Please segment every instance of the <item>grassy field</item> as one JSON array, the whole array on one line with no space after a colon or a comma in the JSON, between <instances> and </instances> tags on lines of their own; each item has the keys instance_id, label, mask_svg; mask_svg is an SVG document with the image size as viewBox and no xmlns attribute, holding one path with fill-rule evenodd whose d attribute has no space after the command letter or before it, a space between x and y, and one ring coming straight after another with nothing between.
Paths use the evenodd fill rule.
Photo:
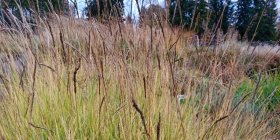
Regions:
<instances>
[{"instance_id":1,"label":"grassy field","mask_svg":"<svg viewBox=\"0 0 280 140\"><path fill-rule=\"evenodd\" d=\"M179 28L159 27L137 27L133 25L114 22L104 25L97 22L55 17L51 20L42 21L38 29L38 34L31 33L28 27L18 31L14 31L3 27L0 33L1 54L0 87L0 139L142 139L275 139L280 138L280 105L280 75L279 70L280 58L277 47L268 47L248 48L248 43L241 43L235 40L234 34L223 35L219 42L212 46L202 45L204 40L198 40L194 35ZM177 95L185 95L186 99L182 102L178 102Z\"/></svg>"}]
</instances>

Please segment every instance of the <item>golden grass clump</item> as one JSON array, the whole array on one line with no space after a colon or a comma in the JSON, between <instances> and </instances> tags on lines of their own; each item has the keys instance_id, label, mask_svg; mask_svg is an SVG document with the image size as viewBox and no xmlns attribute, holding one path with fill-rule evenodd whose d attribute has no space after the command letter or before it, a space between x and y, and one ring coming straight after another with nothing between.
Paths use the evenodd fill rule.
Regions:
<instances>
[{"instance_id":1,"label":"golden grass clump","mask_svg":"<svg viewBox=\"0 0 280 140\"><path fill-rule=\"evenodd\" d=\"M0 32L1 67L0 74L1 88L0 115L0 139L271 139L279 137L279 112L271 112L261 111L257 115L250 108L253 93L244 93L240 100L234 101L235 93L242 81L246 76L246 71L259 63L265 62L271 58L260 55L257 51L252 55L243 49L243 45L235 40L226 40L218 47L210 47L198 46L197 41L194 37L179 28L161 27L163 28L137 27L136 25L110 22L107 26L94 21L79 20L56 16L51 20L41 21L38 27L38 34L21 32ZM183 105L177 102L177 97L180 93L186 95L186 101ZM274 52L276 57L270 60L279 61L278 53Z\"/></svg>"}]
</instances>

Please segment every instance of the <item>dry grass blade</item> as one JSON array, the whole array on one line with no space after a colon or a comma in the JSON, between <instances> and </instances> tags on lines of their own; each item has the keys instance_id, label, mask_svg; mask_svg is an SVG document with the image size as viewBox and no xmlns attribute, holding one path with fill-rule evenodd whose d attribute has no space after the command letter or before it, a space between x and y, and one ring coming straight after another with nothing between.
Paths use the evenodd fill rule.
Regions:
<instances>
[{"instance_id":1,"label":"dry grass blade","mask_svg":"<svg viewBox=\"0 0 280 140\"><path fill-rule=\"evenodd\" d=\"M53 132L53 131L49 129L42 127L36 125L30 122L29 121L29 125L35 128L41 129L47 131L51 132L52 134Z\"/></svg>"},{"instance_id":2,"label":"dry grass blade","mask_svg":"<svg viewBox=\"0 0 280 140\"><path fill-rule=\"evenodd\" d=\"M206 139L207 134L211 132L214 127L221 121L229 117L229 115L225 115L227 116L224 116L216 120L210 127L211 128L208 128L204 134L201 139L203 140Z\"/></svg>"},{"instance_id":3,"label":"dry grass blade","mask_svg":"<svg viewBox=\"0 0 280 140\"><path fill-rule=\"evenodd\" d=\"M141 118L142 123L145 131L146 136L147 134L148 139L151 139L151 137L148 131L145 118L143 113L139 107L134 99L132 99L132 105L134 109L138 112Z\"/></svg>"},{"instance_id":4,"label":"dry grass blade","mask_svg":"<svg viewBox=\"0 0 280 140\"><path fill-rule=\"evenodd\" d=\"M75 69L73 75L74 91L74 93L77 94L77 74L81 66L81 58L79 58L78 63L78 64Z\"/></svg>"},{"instance_id":5,"label":"dry grass blade","mask_svg":"<svg viewBox=\"0 0 280 140\"><path fill-rule=\"evenodd\" d=\"M39 66L43 66L49 69L53 72L55 72L54 68L52 68L52 67L42 63L38 63Z\"/></svg>"},{"instance_id":6,"label":"dry grass blade","mask_svg":"<svg viewBox=\"0 0 280 140\"><path fill-rule=\"evenodd\" d=\"M30 102L30 105L27 105L30 107L27 107L26 114L27 116L28 109L31 117L32 115L33 110L35 95L35 87L36 79L37 65L37 59L35 59L34 66L34 68L32 78L33 82L32 80L32 90L28 101Z\"/></svg>"},{"instance_id":7,"label":"dry grass blade","mask_svg":"<svg viewBox=\"0 0 280 140\"><path fill-rule=\"evenodd\" d=\"M161 114L159 112L159 119L157 125L157 138L156 136L157 140L160 140L160 136L161 126Z\"/></svg>"}]
</instances>

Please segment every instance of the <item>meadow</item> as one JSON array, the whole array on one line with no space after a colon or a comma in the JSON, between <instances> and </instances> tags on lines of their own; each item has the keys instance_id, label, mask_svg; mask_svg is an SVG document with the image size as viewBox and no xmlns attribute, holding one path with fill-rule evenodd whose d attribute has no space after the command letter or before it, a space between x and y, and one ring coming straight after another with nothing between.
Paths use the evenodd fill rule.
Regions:
<instances>
[{"instance_id":1,"label":"meadow","mask_svg":"<svg viewBox=\"0 0 280 140\"><path fill-rule=\"evenodd\" d=\"M115 21L103 24L93 20L91 21L62 17L57 15L47 20L41 19L37 28L39 33L32 33L31 27L24 24L19 31L2 26L0 34L0 62L1 66L0 75L0 139L134 139L275 139L280 138L280 79L280 60L279 47L263 46L252 47L249 42L238 42L234 31L220 36L216 39L210 38L210 43L205 43L209 38L206 34L204 40L181 28L172 28L166 25L156 26L138 26ZM185 95L184 102L178 101L178 95Z\"/></svg>"}]
</instances>

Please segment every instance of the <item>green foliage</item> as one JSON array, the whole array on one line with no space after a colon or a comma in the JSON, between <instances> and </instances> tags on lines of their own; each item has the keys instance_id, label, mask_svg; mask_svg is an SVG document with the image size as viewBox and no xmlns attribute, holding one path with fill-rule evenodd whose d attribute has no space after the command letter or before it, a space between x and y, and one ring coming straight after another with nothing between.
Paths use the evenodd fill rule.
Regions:
<instances>
[{"instance_id":1,"label":"green foliage","mask_svg":"<svg viewBox=\"0 0 280 140\"><path fill-rule=\"evenodd\" d=\"M169 17L171 23L175 26L184 25L185 27L197 32L200 34L204 32L205 28L215 29L216 27L221 28L224 32L225 33L230 25L231 23L230 22L232 18L233 12L233 5L231 1L221 0L212 0L208 2L204 0L185 0L181 1L175 0L171 1ZM219 19L222 18L221 20ZM206 23L207 25L204 24Z\"/></svg>"},{"instance_id":2,"label":"green foliage","mask_svg":"<svg viewBox=\"0 0 280 140\"><path fill-rule=\"evenodd\" d=\"M276 11L276 1L274 0L267 0L269 1L261 0L239 0L237 3L237 9L236 13L237 19L236 27L239 32L241 39L245 38L250 39L248 40L254 39L254 41L275 41L276 39L276 30L275 28L277 12Z\"/></svg>"},{"instance_id":3,"label":"green foliage","mask_svg":"<svg viewBox=\"0 0 280 140\"><path fill-rule=\"evenodd\" d=\"M267 107L267 109L272 111L273 110L277 108L280 104L280 74L278 73L273 76L269 76L262 80L261 83L260 93L259 98L256 103L261 107L263 106Z\"/></svg>"},{"instance_id":4,"label":"green foliage","mask_svg":"<svg viewBox=\"0 0 280 140\"><path fill-rule=\"evenodd\" d=\"M263 0L255 0L255 13L257 13L257 21L256 19L254 23L253 21L253 26L248 35L250 40L251 38L252 40L255 29L257 29L256 35L255 34L254 40L257 41L275 41L277 36L275 27L276 25L276 19L277 15L276 8L276 1L274 0L268 0L267 2ZM260 20L260 22L258 28L257 27L257 25ZM264 12L263 14L262 16L262 12Z\"/></svg>"},{"instance_id":5,"label":"green foliage","mask_svg":"<svg viewBox=\"0 0 280 140\"><path fill-rule=\"evenodd\" d=\"M253 5L252 7L253 1L251 0L238 0L237 3L237 7L236 14L237 18L236 21L237 19L236 27L239 32L239 33L242 39L246 32L246 31L248 28L253 18L253 14L254 10Z\"/></svg>"},{"instance_id":6,"label":"green foliage","mask_svg":"<svg viewBox=\"0 0 280 140\"><path fill-rule=\"evenodd\" d=\"M262 78L258 87L255 101L253 102L255 106L254 110L258 109L257 110L257 111L263 108L264 108L268 111L272 111L278 108L280 104L280 73L270 75L262 76ZM251 80L247 79L242 82L238 88L238 89L236 92L234 100L234 103L236 103L243 97L247 94L251 94L252 95L254 93L256 85L256 83ZM253 97L251 96L250 96L248 97Z\"/></svg>"},{"instance_id":7,"label":"green foliage","mask_svg":"<svg viewBox=\"0 0 280 140\"><path fill-rule=\"evenodd\" d=\"M226 33L231 23L230 23L233 13L233 5L231 1L223 0L210 0L210 2L209 2L211 14L210 19L209 28L212 29L216 27L219 22L218 28L219 27L224 31L222 32ZM222 18L222 20L219 19Z\"/></svg>"},{"instance_id":8,"label":"green foliage","mask_svg":"<svg viewBox=\"0 0 280 140\"><path fill-rule=\"evenodd\" d=\"M110 17L122 17L124 12L124 5L123 0L90 0L88 6L84 9L85 15L87 15L89 17L98 17L104 19L108 19Z\"/></svg>"},{"instance_id":9,"label":"green foliage","mask_svg":"<svg viewBox=\"0 0 280 140\"><path fill-rule=\"evenodd\" d=\"M207 11L206 6L207 8L207 2L204 0L197 0L199 1L193 0L180 0L182 1L175 0L171 0L170 11L170 16L169 18L171 23L175 26L183 25L188 28L193 30L199 33L201 33L204 31L203 26L203 20L204 22L207 16Z\"/></svg>"},{"instance_id":10,"label":"green foliage","mask_svg":"<svg viewBox=\"0 0 280 140\"><path fill-rule=\"evenodd\" d=\"M20 9L18 9L19 7L23 9L31 10L41 12L39 13L53 12L53 10L58 13L64 12L68 11L67 5L68 3L63 0L39 0L35 1L23 0L16 0L18 1L12 0L4 0L3 3L4 7L7 7L13 9L13 11L17 11ZM18 7L17 5L18 3Z\"/></svg>"}]
</instances>

